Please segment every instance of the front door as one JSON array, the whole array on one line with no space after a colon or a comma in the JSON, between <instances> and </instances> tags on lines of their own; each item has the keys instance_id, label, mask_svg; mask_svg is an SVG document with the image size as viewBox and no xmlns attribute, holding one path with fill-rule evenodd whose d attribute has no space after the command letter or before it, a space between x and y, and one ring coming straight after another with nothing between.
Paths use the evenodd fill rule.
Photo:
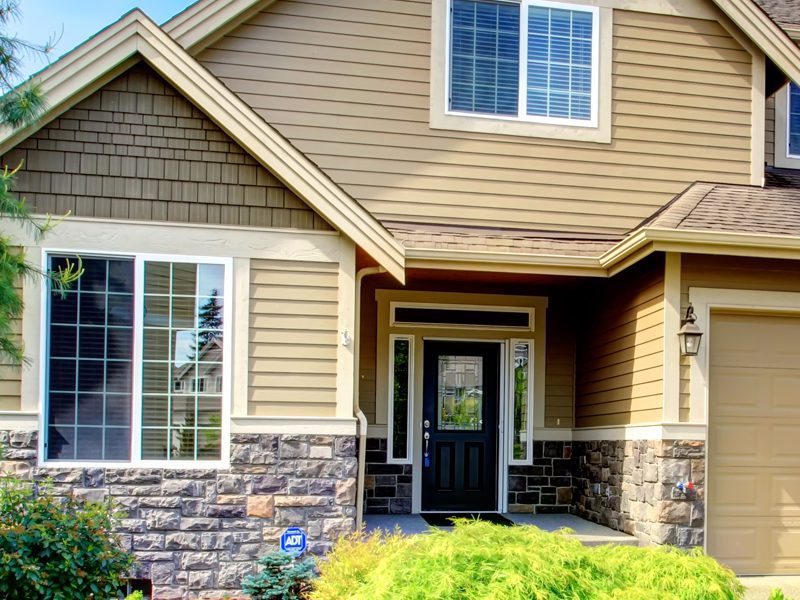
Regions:
<instances>
[{"instance_id":1,"label":"front door","mask_svg":"<svg viewBox=\"0 0 800 600\"><path fill-rule=\"evenodd\" d=\"M424 347L424 373L422 463L422 511L497 511L497 442L500 369L500 344L452 341L426 341Z\"/></svg>"}]
</instances>

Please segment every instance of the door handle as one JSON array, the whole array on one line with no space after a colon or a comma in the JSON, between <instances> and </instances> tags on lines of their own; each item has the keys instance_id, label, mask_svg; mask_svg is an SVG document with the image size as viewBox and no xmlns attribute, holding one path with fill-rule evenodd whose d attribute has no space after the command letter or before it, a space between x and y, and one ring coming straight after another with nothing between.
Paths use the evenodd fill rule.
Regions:
<instances>
[{"instance_id":1,"label":"door handle","mask_svg":"<svg viewBox=\"0 0 800 600\"><path fill-rule=\"evenodd\" d=\"M429 442L430 438L430 433L426 430L423 436L424 442L423 468L427 468L430 467Z\"/></svg>"}]
</instances>

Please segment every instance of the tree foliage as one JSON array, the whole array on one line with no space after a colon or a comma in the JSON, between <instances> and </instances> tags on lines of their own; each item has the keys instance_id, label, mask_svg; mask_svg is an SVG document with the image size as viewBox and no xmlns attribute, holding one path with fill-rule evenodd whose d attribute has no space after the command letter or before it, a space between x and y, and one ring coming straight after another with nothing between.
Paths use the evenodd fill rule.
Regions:
<instances>
[{"instance_id":1,"label":"tree foliage","mask_svg":"<svg viewBox=\"0 0 800 600\"><path fill-rule=\"evenodd\" d=\"M39 87L29 81L18 86L22 58L28 54L47 55L53 47L52 38L43 44L31 43L9 32L14 22L19 16L20 0L0 0L0 94L0 126L15 128L34 123L44 110L45 102ZM18 364L24 360L24 349L14 330L15 321L21 317L23 308L21 292L21 281L26 277L43 277L57 290L73 284L81 274L80 263L71 263L67 269L56 272L44 272L27 262L18 242L7 235L0 233L0 361ZM0 170L0 219L6 222L16 221L37 241L58 223L50 218L35 219L24 199L16 197L12 190L16 174L23 165L4 165Z\"/></svg>"},{"instance_id":2,"label":"tree foliage","mask_svg":"<svg viewBox=\"0 0 800 600\"><path fill-rule=\"evenodd\" d=\"M311 588L311 583L316 576L314 561L310 560L301 561L288 554L281 552L272 552L260 558L258 562L261 570L255 575L245 577L242 583L243 591L254 600L300 600L306 598Z\"/></svg>"}]
</instances>

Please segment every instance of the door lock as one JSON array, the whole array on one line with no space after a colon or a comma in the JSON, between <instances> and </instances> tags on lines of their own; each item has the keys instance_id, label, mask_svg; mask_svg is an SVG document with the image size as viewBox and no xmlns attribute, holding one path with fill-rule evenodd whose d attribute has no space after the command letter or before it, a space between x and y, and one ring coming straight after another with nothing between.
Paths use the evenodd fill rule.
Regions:
<instances>
[{"instance_id":1,"label":"door lock","mask_svg":"<svg viewBox=\"0 0 800 600\"><path fill-rule=\"evenodd\" d=\"M423 426L425 429L429 429L430 427L430 421L427 419L426 418L423 422Z\"/></svg>"}]
</instances>

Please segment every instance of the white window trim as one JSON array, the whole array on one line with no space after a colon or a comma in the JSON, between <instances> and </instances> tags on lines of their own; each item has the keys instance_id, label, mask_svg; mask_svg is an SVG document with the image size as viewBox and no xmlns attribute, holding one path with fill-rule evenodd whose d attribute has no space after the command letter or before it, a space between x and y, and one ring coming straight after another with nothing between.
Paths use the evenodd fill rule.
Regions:
<instances>
[{"instance_id":1,"label":"white window trim","mask_svg":"<svg viewBox=\"0 0 800 600\"><path fill-rule=\"evenodd\" d=\"M391 301L390 306L390 327L401 327L447 329L486 329L494 331L534 331L535 325L535 308L523 306L496 306L476 304L462 304L413 302ZM529 323L528 327L515 326L478 325L455 323L400 322L395 320L396 308L414 308L440 310L464 310L480 312L504 312L527 313L529 317Z\"/></svg>"},{"instance_id":2,"label":"white window trim","mask_svg":"<svg viewBox=\"0 0 800 600\"><path fill-rule=\"evenodd\" d=\"M223 339L231 340L234 329L232 308L233 302L233 259L224 257L153 254L149 253L115 252L106 252L68 248L43 247L41 251L41 263L46 269L49 254L69 254L83 257L124 258L134 258L134 335L132 385L131 448L131 460L122 461L47 460L45 450L45 441L47 437L47 370L49 350L48 328L49 285L41 286L39 381L39 431L38 466L58 468L156 468L191 469L228 468L230 464L230 435L232 388L232 346L230 342L223 344L223 374L221 444L221 459L214 461L192 460L146 460L141 458L142 360L143 328L143 299L144 263L150 261L220 264L225 267L224 285L226 290L223 307Z\"/></svg>"},{"instance_id":3,"label":"white window trim","mask_svg":"<svg viewBox=\"0 0 800 600\"><path fill-rule=\"evenodd\" d=\"M525 116L514 117L449 111L450 43L450 11L452 0L433 0L432 21L430 128L483 133L488 133L603 143L611 143L611 121L612 9L601 5L600 0L588 0L579 4L571 2L554 2L550 0L521 0L520 31L520 86L519 107L520 115L524 114L526 92L523 75L527 67L527 28L523 26L530 6L534 5L587 11L594 13L592 69L592 120L584 120Z\"/></svg>"},{"instance_id":4,"label":"white window trim","mask_svg":"<svg viewBox=\"0 0 800 600\"><path fill-rule=\"evenodd\" d=\"M789 113L790 115L789 106L790 98L788 82L775 93L775 131L774 162L776 167L783 168L787 168L800 169L800 155L791 155L789 152L789 128L790 124Z\"/></svg>"},{"instance_id":5,"label":"white window trim","mask_svg":"<svg viewBox=\"0 0 800 600\"><path fill-rule=\"evenodd\" d=\"M534 366L535 339L515 339L511 338L508 345L507 374L508 401L506 413L507 427L506 444L507 448L509 465L531 465L533 458L533 406L535 381ZM514 439L515 435L514 424L514 403L515 375L514 356L516 345L528 345L528 367L527 406L526 439L526 456L521 459L514 459Z\"/></svg>"},{"instance_id":6,"label":"white window trim","mask_svg":"<svg viewBox=\"0 0 800 600\"><path fill-rule=\"evenodd\" d=\"M413 459L413 429L414 391L415 380L414 375L415 349L415 335L401 335L391 334L389 339L388 396L387 443L387 464L411 464ZM393 458L394 396L394 375L395 341L404 340L409 342L408 359L408 377L407 422L406 458Z\"/></svg>"}]
</instances>

